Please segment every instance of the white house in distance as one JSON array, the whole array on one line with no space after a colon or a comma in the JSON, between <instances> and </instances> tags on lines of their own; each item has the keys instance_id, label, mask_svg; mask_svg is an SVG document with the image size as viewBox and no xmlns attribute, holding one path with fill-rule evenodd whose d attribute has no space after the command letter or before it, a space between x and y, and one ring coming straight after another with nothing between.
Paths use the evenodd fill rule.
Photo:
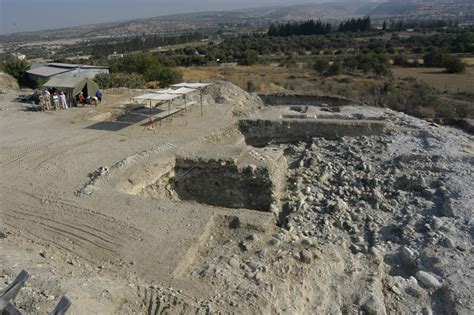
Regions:
<instances>
[{"instance_id":1,"label":"white house in distance","mask_svg":"<svg viewBox=\"0 0 474 315\"><path fill-rule=\"evenodd\" d=\"M57 75L73 72L77 75L79 74L82 77L93 79L97 74L104 73L109 73L109 69L107 67L87 65L77 64L53 63L33 63L30 70L27 71L27 78L33 82L37 83L40 81L44 81L48 80Z\"/></svg>"},{"instance_id":2,"label":"white house in distance","mask_svg":"<svg viewBox=\"0 0 474 315\"><path fill-rule=\"evenodd\" d=\"M21 61L22 60L26 60L26 55L24 54L22 54L18 52L15 52L11 54L11 57L15 60Z\"/></svg>"},{"instance_id":3,"label":"white house in distance","mask_svg":"<svg viewBox=\"0 0 474 315\"><path fill-rule=\"evenodd\" d=\"M118 54L117 52L113 52L115 53L108 55L108 59L110 60L114 60L123 58L124 55L122 54Z\"/></svg>"}]
</instances>

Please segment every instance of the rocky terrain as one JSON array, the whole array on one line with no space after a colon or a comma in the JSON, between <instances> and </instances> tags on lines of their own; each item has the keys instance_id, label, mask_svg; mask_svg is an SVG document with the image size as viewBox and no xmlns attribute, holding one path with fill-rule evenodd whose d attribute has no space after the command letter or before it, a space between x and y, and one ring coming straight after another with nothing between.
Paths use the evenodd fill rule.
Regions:
<instances>
[{"instance_id":1,"label":"rocky terrain","mask_svg":"<svg viewBox=\"0 0 474 315\"><path fill-rule=\"evenodd\" d=\"M2 139L0 156L1 180L0 245L1 281L6 285L23 267L34 275L16 301L17 308L29 314L42 314L51 309L61 294L68 293L73 303L70 314L253 313L309 314L470 314L474 313L473 254L474 138L460 130L437 125L389 110L364 106L310 106L306 117L294 106L266 106L257 98L228 83L219 82L204 91L204 117L195 109L185 118L177 119L153 132L131 127L118 132L98 129L84 109L45 113L25 113L13 99L2 101L9 110L0 112ZM203 150L211 161L215 152L222 152L232 157L233 147L246 152L246 169L271 163L272 154L283 154L288 166L280 202L273 205L270 212L217 206L191 200L168 199L141 193L150 183L156 191L161 169L185 150L204 168ZM246 144L237 124L240 119L278 118L280 111L290 112L295 120L339 120L343 129L345 121L382 121L391 127L371 135L343 137L313 137L303 142L269 144L264 148L254 148ZM108 95L108 103L97 110L112 111L125 106L128 94ZM105 117L122 117L116 112ZM233 178L224 174L226 183Z\"/></svg>"}]
</instances>

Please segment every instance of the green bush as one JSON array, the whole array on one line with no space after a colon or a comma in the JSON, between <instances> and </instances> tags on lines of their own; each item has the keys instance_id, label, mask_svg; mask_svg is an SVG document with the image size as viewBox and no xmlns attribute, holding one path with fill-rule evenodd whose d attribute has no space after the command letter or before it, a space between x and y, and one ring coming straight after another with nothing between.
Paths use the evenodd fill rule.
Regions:
<instances>
[{"instance_id":1,"label":"green bush","mask_svg":"<svg viewBox=\"0 0 474 315\"><path fill-rule=\"evenodd\" d=\"M155 81L160 82L160 86L167 86L171 84L179 83L182 79L182 75L174 69L164 64L154 55L146 53L140 53L136 54L127 55L123 58L113 63L110 68L112 72L119 73L134 74L139 75L138 83L140 84L144 80L147 82ZM133 82L128 82L122 75L110 76L111 83L109 82L111 85L124 84L123 86L130 87L134 86ZM166 60L168 65L172 64L170 60Z\"/></svg>"},{"instance_id":2,"label":"green bush","mask_svg":"<svg viewBox=\"0 0 474 315\"><path fill-rule=\"evenodd\" d=\"M133 88L143 88L147 85L142 75L134 74L121 74L113 73L111 74L98 74L93 80L98 84L101 89L116 88L120 87Z\"/></svg>"},{"instance_id":3,"label":"green bush","mask_svg":"<svg viewBox=\"0 0 474 315\"><path fill-rule=\"evenodd\" d=\"M4 69L6 73L12 76L18 80L18 83L22 84L26 82L26 73L30 68L30 64L25 60L11 60L13 61L9 61L4 64Z\"/></svg>"},{"instance_id":4,"label":"green bush","mask_svg":"<svg viewBox=\"0 0 474 315\"><path fill-rule=\"evenodd\" d=\"M453 56L449 56L445 58L444 63L444 68L445 66L447 72L450 73L460 73L464 72L466 67L466 63L459 58Z\"/></svg>"},{"instance_id":5,"label":"green bush","mask_svg":"<svg viewBox=\"0 0 474 315\"><path fill-rule=\"evenodd\" d=\"M247 50L242 54L240 64L249 66L257 63L258 61L258 53L254 50Z\"/></svg>"},{"instance_id":6,"label":"green bush","mask_svg":"<svg viewBox=\"0 0 474 315\"><path fill-rule=\"evenodd\" d=\"M434 50L424 55L423 59L424 61L424 65L427 67L443 67L446 59L449 55L439 49L434 49Z\"/></svg>"},{"instance_id":7,"label":"green bush","mask_svg":"<svg viewBox=\"0 0 474 315\"><path fill-rule=\"evenodd\" d=\"M144 77L147 82L155 81L159 81L161 87L164 87L181 82L182 78L182 74L175 70L161 65L156 64L151 67L145 72Z\"/></svg>"},{"instance_id":8,"label":"green bush","mask_svg":"<svg viewBox=\"0 0 474 315\"><path fill-rule=\"evenodd\" d=\"M342 73L343 68L341 63L337 61L334 62L334 63L330 65L326 73L327 75L331 76L338 75Z\"/></svg>"},{"instance_id":9,"label":"green bush","mask_svg":"<svg viewBox=\"0 0 474 315\"><path fill-rule=\"evenodd\" d=\"M403 54L398 54L400 55L396 55L393 60L394 65L405 67L411 66L409 60L407 56Z\"/></svg>"},{"instance_id":10,"label":"green bush","mask_svg":"<svg viewBox=\"0 0 474 315\"><path fill-rule=\"evenodd\" d=\"M319 73L323 73L328 69L329 65L327 61L323 59L317 59L313 66L313 69L319 72Z\"/></svg>"}]
</instances>

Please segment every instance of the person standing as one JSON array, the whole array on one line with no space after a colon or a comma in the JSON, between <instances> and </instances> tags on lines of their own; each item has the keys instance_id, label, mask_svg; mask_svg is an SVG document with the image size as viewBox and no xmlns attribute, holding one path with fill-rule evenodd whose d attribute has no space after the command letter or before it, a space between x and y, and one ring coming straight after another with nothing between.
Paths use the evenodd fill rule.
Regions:
<instances>
[{"instance_id":1,"label":"person standing","mask_svg":"<svg viewBox=\"0 0 474 315\"><path fill-rule=\"evenodd\" d=\"M39 102L42 113L43 112L45 111L45 102L44 97L43 95L39 95Z\"/></svg>"},{"instance_id":2,"label":"person standing","mask_svg":"<svg viewBox=\"0 0 474 315\"><path fill-rule=\"evenodd\" d=\"M68 109L67 100L65 95L63 91L61 91L60 94L59 99L60 97L60 102L63 109Z\"/></svg>"},{"instance_id":3,"label":"person standing","mask_svg":"<svg viewBox=\"0 0 474 315\"><path fill-rule=\"evenodd\" d=\"M50 93L46 88L44 91L44 96L43 94L45 104L45 108L48 110L52 109L51 108L51 97Z\"/></svg>"},{"instance_id":4,"label":"person standing","mask_svg":"<svg viewBox=\"0 0 474 315\"><path fill-rule=\"evenodd\" d=\"M53 95L52 100L53 98L53 103L56 111L60 110L59 109L59 97L56 91Z\"/></svg>"},{"instance_id":5,"label":"person standing","mask_svg":"<svg viewBox=\"0 0 474 315\"><path fill-rule=\"evenodd\" d=\"M79 103L83 104L85 100L85 98L83 93L82 90L79 94Z\"/></svg>"}]
</instances>

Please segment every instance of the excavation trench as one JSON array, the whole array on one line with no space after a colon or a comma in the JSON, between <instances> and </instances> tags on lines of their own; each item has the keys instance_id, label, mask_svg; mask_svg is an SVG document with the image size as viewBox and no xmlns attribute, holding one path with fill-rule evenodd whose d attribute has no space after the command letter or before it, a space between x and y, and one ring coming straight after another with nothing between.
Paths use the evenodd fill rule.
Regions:
<instances>
[{"instance_id":1,"label":"excavation trench","mask_svg":"<svg viewBox=\"0 0 474 315\"><path fill-rule=\"evenodd\" d=\"M192 201L213 206L238 209L240 208L268 212L280 209L280 200L285 191L286 172L287 166L286 160L280 152L261 150L251 150L247 147L232 147L218 152L211 150L206 154L176 157L174 161L156 169L154 178L147 177L148 183L140 182L136 180L130 180L135 188L129 187L126 192L138 195L161 199Z\"/></svg>"},{"instance_id":2,"label":"excavation trench","mask_svg":"<svg viewBox=\"0 0 474 315\"><path fill-rule=\"evenodd\" d=\"M267 119L246 119L240 120L238 125L239 131L243 134L246 144L256 147L265 147L271 144L285 144L297 142L310 142L312 138L319 137L329 139L336 139L344 136L349 137L378 135L390 129L386 122L374 120L325 119L318 119L301 117L301 119L297 119L293 118Z\"/></svg>"}]
</instances>

